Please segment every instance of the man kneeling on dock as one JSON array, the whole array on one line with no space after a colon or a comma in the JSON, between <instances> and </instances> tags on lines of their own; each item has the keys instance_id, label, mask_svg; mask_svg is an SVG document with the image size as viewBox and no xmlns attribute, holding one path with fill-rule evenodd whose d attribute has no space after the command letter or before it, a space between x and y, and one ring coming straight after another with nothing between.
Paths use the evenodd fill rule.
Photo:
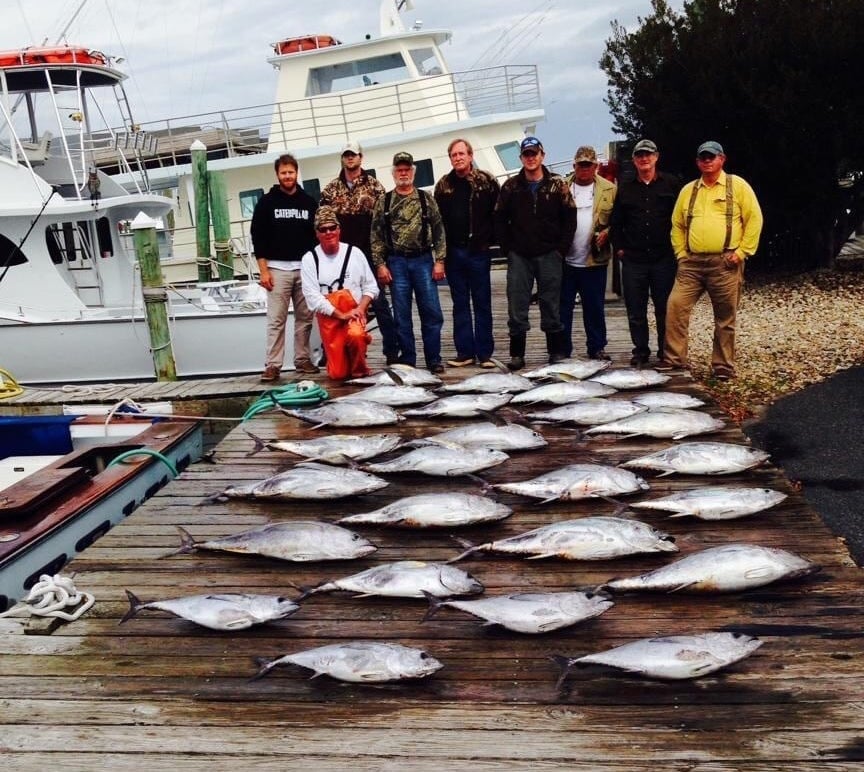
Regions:
<instances>
[{"instance_id":1,"label":"man kneeling on dock","mask_svg":"<svg viewBox=\"0 0 864 772\"><path fill-rule=\"evenodd\" d=\"M366 311L379 292L378 285L362 250L341 242L339 221L335 210L329 206L320 206L316 213L314 224L319 245L304 255L301 262L301 278L303 295L310 310L316 314L326 357L326 366L329 377L340 380L350 377L361 377L369 374L365 353L372 336L366 332Z\"/></svg>"}]
</instances>

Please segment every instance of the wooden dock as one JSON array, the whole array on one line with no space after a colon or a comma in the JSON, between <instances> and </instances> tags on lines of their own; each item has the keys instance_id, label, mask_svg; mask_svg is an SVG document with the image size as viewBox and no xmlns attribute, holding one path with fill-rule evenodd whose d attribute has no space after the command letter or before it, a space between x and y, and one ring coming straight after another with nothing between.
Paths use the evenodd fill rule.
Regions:
<instances>
[{"instance_id":1,"label":"wooden dock","mask_svg":"<svg viewBox=\"0 0 864 772\"><path fill-rule=\"evenodd\" d=\"M249 457L253 444L244 429L266 438L310 436L309 426L289 417L267 415L233 430L218 446L214 463L196 463L67 567L79 588L96 594L97 605L79 621L51 629L19 618L0 619L0 747L6 769L287 770L612 770L838 770L860 770L864 757L864 672L861 665L863 578L846 549L777 469L771 466L724 478L644 475L652 487L645 498L707 484L762 484L790 494L780 506L746 519L711 523L642 510L636 516L676 536L681 555L724 543L749 542L792 550L822 565L820 574L729 596L620 595L612 609L592 621L543 636L526 636L483 627L478 620L448 608L422 624L426 602L318 594L289 619L239 632L216 633L160 612L145 612L121 626L127 587L145 601L206 592L272 592L296 595L296 589L394 559L447 560L461 551L452 531L431 533L358 527L380 550L365 560L304 565L217 552L165 557L179 546L178 524L200 539L234 533L266 522L293 519L333 520L423 491L478 490L470 479L393 475L387 488L371 495L335 502L264 503L238 500L202 504L208 494L281 471L297 459L271 450ZM694 681L662 682L595 668L576 671L559 692L553 654L577 655L603 650L638 637L732 629L760 636L765 643L753 656L717 673ZM326 643L359 639L386 640L423 648L445 665L426 681L379 686L342 684L290 666L251 683L259 657L268 659ZM661 565L671 557L648 556L587 563L485 556L459 563L485 584L487 594L591 587ZM568 429L542 426L549 448L520 454L481 475L491 483L524 478L589 458L615 464L670 444L656 439L583 439ZM612 512L612 505L596 500L542 505L507 494L499 496L515 513L499 523L458 532L474 543L509 536L555 520ZM630 355L622 309L610 307L610 351L621 365ZM421 437L458 423L413 419L392 430ZM739 429L732 426L705 439L746 443ZM669 388L700 394L690 378L675 376ZM542 360L538 336L530 360ZM470 373L448 370L447 381Z\"/></svg>"}]
</instances>

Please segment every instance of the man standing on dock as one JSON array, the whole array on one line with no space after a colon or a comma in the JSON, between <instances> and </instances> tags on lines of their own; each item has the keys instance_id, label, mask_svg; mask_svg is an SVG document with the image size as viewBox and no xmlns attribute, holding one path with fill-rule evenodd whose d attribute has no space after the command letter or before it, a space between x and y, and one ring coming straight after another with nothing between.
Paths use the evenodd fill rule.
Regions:
<instances>
[{"instance_id":1,"label":"man standing on dock","mask_svg":"<svg viewBox=\"0 0 864 772\"><path fill-rule=\"evenodd\" d=\"M545 333L550 364L564 359L564 333L560 318L560 302L563 256L567 253L576 230L576 208L569 190L563 178L550 172L543 164L545 153L540 139L530 136L523 139L520 146L521 171L503 184L495 209L495 232L502 251L508 258L507 277L508 324L510 340L510 358L508 368L515 371L524 368L527 333L530 328L528 312L536 279L542 329Z\"/></svg>"},{"instance_id":2,"label":"man standing on dock","mask_svg":"<svg viewBox=\"0 0 864 772\"><path fill-rule=\"evenodd\" d=\"M342 240L360 250L367 257L371 268L371 224L374 205L385 193L384 187L377 179L362 168L363 152L359 143L350 140L344 145L341 157L342 169L339 176L326 185L321 194L320 205L333 207L339 218ZM379 284L379 292L370 306L381 335L383 353L388 365L396 363L399 358L399 349L392 312L383 286Z\"/></svg>"},{"instance_id":3,"label":"man standing on dock","mask_svg":"<svg viewBox=\"0 0 864 772\"><path fill-rule=\"evenodd\" d=\"M371 236L373 261L378 281L391 287L395 326L401 352L400 362L415 367L417 359L412 317L412 292L417 301L426 366L433 373L444 372L441 354L441 333L443 318L436 282L445 278L446 237L439 210L432 195L414 186L415 170L413 156L406 152L397 152L393 159L394 189L378 200L373 213Z\"/></svg>"},{"instance_id":4,"label":"man standing on dock","mask_svg":"<svg viewBox=\"0 0 864 772\"><path fill-rule=\"evenodd\" d=\"M298 373L308 374L319 373L319 368L312 363L309 343L313 317L303 296L300 271L302 256L317 244L313 221L318 204L297 183L299 167L296 157L285 153L277 158L274 165L278 182L256 204L251 223L251 235L260 275L259 283L267 292L267 345L265 367L261 377L262 382L274 382L280 377L285 353L285 331L290 303L294 309L294 365Z\"/></svg>"},{"instance_id":5,"label":"man standing on dock","mask_svg":"<svg viewBox=\"0 0 864 772\"><path fill-rule=\"evenodd\" d=\"M683 187L677 199L672 216L672 246L678 261L677 276L668 302L664 359L657 369L674 369L688 366L688 337L691 311L705 291L711 300L714 318L714 335L711 361L713 377L724 382L735 376L735 327L745 259L756 252L763 222L761 209L752 187L739 176L724 173L726 155L717 141L708 141L698 147L696 161L701 177Z\"/></svg>"},{"instance_id":6,"label":"man standing on dock","mask_svg":"<svg viewBox=\"0 0 864 772\"><path fill-rule=\"evenodd\" d=\"M495 366L491 359L494 350L489 247L493 239L493 214L500 188L496 179L490 174L474 167L472 146L467 140L459 138L452 141L447 148L452 170L437 182L433 193L443 220L447 242L447 255L445 266L453 304L453 336L457 356L447 364L456 368L478 363L481 367L490 368Z\"/></svg>"},{"instance_id":7,"label":"man standing on dock","mask_svg":"<svg viewBox=\"0 0 864 772\"><path fill-rule=\"evenodd\" d=\"M621 280L631 340L633 344L631 366L640 367L648 364L650 357L648 314L649 295L653 305L657 334L657 359L663 360L667 300L674 284L677 265L669 233L672 212L682 183L678 177L656 170L659 154L656 143L643 138L633 147L632 158L636 173L635 178L620 180L610 223L610 239L621 262Z\"/></svg>"}]
</instances>

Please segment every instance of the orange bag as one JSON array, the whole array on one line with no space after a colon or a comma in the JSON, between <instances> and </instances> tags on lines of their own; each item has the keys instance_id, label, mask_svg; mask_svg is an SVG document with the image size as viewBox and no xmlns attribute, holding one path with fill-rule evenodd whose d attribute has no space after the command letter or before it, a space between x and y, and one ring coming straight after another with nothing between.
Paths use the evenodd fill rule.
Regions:
<instances>
[{"instance_id":1,"label":"orange bag","mask_svg":"<svg viewBox=\"0 0 864 772\"><path fill-rule=\"evenodd\" d=\"M326 368L329 377L339 381L350 377L362 377L370 373L366 361L366 350L373 337L366 330L365 322L353 319L347 322L325 314L317 314L319 328L326 359ZM344 312L357 308L357 303L349 290L339 289L326 295L327 300L338 310Z\"/></svg>"}]
</instances>

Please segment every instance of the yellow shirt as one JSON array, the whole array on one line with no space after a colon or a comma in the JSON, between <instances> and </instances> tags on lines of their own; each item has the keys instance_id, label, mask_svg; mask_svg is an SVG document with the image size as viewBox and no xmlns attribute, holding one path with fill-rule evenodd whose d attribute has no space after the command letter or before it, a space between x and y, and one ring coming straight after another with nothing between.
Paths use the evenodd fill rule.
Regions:
<instances>
[{"instance_id":1,"label":"yellow shirt","mask_svg":"<svg viewBox=\"0 0 864 772\"><path fill-rule=\"evenodd\" d=\"M677 199L672 216L671 240L676 257L682 259L688 256L688 243L686 223L693 186L698 186L689 231L689 251L696 253L717 253L722 252L726 237L726 173L721 171L719 178L713 185L706 185L701 178L684 186ZM754 192L748 183L736 175L732 175L733 202L731 239L728 246L743 260L756 252L763 223L763 216Z\"/></svg>"}]
</instances>

